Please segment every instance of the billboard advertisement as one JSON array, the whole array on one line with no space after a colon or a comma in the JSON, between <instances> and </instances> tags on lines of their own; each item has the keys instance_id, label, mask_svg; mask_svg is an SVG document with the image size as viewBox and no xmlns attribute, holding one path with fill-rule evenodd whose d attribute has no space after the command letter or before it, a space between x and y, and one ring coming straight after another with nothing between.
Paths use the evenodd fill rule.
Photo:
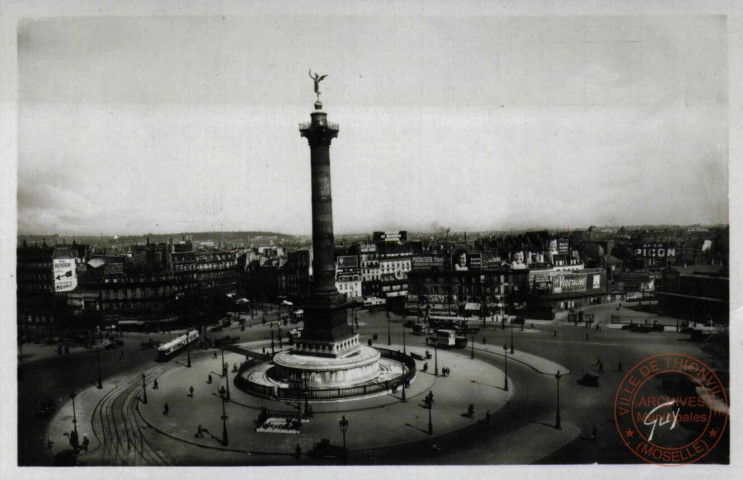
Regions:
<instances>
[{"instance_id":1,"label":"billboard advertisement","mask_svg":"<svg viewBox=\"0 0 743 480\"><path fill-rule=\"evenodd\" d=\"M587 276L584 274L561 274L559 275L555 275L552 280L552 290L554 294L570 292L582 292L586 291L586 284Z\"/></svg>"},{"instance_id":2,"label":"billboard advertisement","mask_svg":"<svg viewBox=\"0 0 743 480\"><path fill-rule=\"evenodd\" d=\"M339 256L337 259L337 270L342 271L348 269L358 269L359 265L357 256Z\"/></svg>"},{"instance_id":3,"label":"billboard advertisement","mask_svg":"<svg viewBox=\"0 0 743 480\"><path fill-rule=\"evenodd\" d=\"M429 270L435 268L443 268L445 260L444 256L438 255L425 255L423 256L413 256L411 260L411 265L413 270Z\"/></svg>"},{"instance_id":4,"label":"billboard advertisement","mask_svg":"<svg viewBox=\"0 0 743 480\"><path fill-rule=\"evenodd\" d=\"M76 269L75 259L69 258L63 259L53 259L53 268L54 286L55 292L65 292L74 290L77 286Z\"/></svg>"},{"instance_id":5,"label":"billboard advertisement","mask_svg":"<svg viewBox=\"0 0 743 480\"><path fill-rule=\"evenodd\" d=\"M652 243L635 244L634 251L636 257L649 258L655 258L676 257L676 243L667 243L655 242Z\"/></svg>"},{"instance_id":6,"label":"billboard advertisement","mask_svg":"<svg viewBox=\"0 0 743 480\"><path fill-rule=\"evenodd\" d=\"M398 243L407 241L407 231L397 231L395 232L373 232L373 238L375 243L380 242L398 242Z\"/></svg>"},{"instance_id":7,"label":"billboard advertisement","mask_svg":"<svg viewBox=\"0 0 743 480\"><path fill-rule=\"evenodd\" d=\"M368 254L369 253L376 253L377 251L377 246L374 244L362 244L360 245L359 246L359 252Z\"/></svg>"},{"instance_id":8,"label":"billboard advertisement","mask_svg":"<svg viewBox=\"0 0 743 480\"><path fill-rule=\"evenodd\" d=\"M451 257L452 270L457 271L479 270L482 266L482 253L468 253L463 250L461 250L454 253Z\"/></svg>"}]
</instances>

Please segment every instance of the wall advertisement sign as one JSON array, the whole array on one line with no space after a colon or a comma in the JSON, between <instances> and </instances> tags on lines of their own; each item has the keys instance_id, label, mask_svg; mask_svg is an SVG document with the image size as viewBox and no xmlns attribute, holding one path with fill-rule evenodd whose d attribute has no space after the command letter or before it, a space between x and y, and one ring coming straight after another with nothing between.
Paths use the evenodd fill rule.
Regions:
<instances>
[{"instance_id":1,"label":"wall advertisement sign","mask_svg":"<svg viewBox=\"0 0 743 480\"><path fill-rule=\"evenodd\" d=\"M69 258L65 259L53 259L53 272L55 292L66 292L74 290L77 286L76 269L75 259Z\"/></svg>"},{"instance_id":2,"label":"wall advertisement sign","mask_svg":"<svg viewBox=\"0 0 743 480\"><path fill-rule=\"evenodd\" d=\"M562 274L553 276L553 292L554 294L569 292L582 292L586 291L586 274Z\"/></svg>"}]
</instances>

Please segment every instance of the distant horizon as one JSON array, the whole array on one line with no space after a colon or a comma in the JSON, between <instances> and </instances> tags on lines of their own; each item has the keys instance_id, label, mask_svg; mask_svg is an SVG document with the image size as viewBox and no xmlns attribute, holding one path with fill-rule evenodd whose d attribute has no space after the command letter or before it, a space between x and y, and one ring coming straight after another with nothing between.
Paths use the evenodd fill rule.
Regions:
<instances>
[{"instance_id":1,"label":"distant horizon","mask_svg":"<svg viewBox=\"0 0 743 480\"><path fill-rule=\"evenodd\" d=\"M52 238L59 237L63 238L84 237L134 237L198 235L221 234L248 234L279 235L293 237L312 236L312 232L295 234L277 231L259 230L219 230L217 231L187 231L155 233L151 232L139 233L95 234L85 233L64 234L60 233L17 233L16 237L47 237ZM551 231L576 231L587 230L592 227L618 229L623 227L628 229L651 228L686 228L690 227L717 228L729 227L729 223L721 223L703 224L696 223L692 224L672 224L602 225L592 224L587 226L569 227L516 228L504 230L495 229L489 230L450 230L448 235L495 233ZM406 231L410 234L417 235L444 235L445 231L404 230L376 229L371 231L357 232L335 232L334 236L369 236L378 231Z\"/></svg>"}]
</instances>

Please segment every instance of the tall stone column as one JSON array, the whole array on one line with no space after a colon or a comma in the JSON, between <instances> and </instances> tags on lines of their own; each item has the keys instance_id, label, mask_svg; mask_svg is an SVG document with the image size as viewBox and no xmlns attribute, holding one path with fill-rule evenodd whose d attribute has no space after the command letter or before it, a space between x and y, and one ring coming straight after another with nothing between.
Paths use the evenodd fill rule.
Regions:
<instances>
[{"instance_id":1,"label":"tall stone column","mask_svg":"<svg viewBox=\"0 0 743 480\"><path fill-rule=\"evenodd\" d=\"M312 224L313 232L313 283L311 297L304 306L305 312L305 326L299 346L317 355L342 356L356 349L357 340L346 320L346 310L348 306L343 295L338 292L335 286L335 261L332 207L330 155L330 146L333 139L337 137L339 129L338 125L327 121L327 115L322 109L322 103L318 101L315 105L315 111L311 113L311 122L300 124L300 135L307 138L311 151Z\"/></svg>"}]
</instances>

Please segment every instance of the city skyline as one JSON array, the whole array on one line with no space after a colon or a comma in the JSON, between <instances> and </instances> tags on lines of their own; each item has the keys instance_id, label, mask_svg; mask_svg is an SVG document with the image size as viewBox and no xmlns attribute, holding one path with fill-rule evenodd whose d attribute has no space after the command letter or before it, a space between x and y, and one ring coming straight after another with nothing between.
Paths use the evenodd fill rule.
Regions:
<instances>
[{"instance_id":1,"label":"city skyline","mask_svg":"<svg viewBox=\"0 0 743 480\"><path fill-rule=\"evenodd\" d=\"M341 126L334 148L335 230L341 234L378 230L477 231L634 224L728 224L727 30L725 17L638 17L488 18L337 17L307 24L305 17L252 17L80 18L23 20L19 24L19 115L18 226L20 234L128 234L148 232L261 230L303 235L310 231L309 167L296 124L308 120L314 98L307 69L330 75L321 85L328 118Z\"/></svg>"}]
</instances>

